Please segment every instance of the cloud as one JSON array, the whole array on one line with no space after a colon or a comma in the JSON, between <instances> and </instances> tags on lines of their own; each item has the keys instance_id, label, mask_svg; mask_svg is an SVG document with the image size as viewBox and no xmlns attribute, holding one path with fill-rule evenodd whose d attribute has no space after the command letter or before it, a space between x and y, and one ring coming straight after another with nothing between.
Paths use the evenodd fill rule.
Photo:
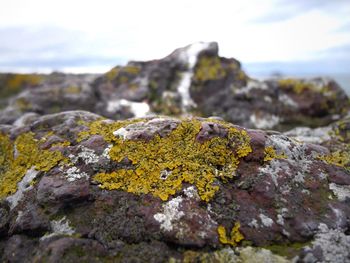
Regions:
<instances>
[{"instance_id":1,"label":"cloud","mask_svg":"<svg viewBox=\"0 0 350 263\"><path fill-rule=\"evenodd\" d=\"M252 20L252 22L257 23L272 23L284 21L301 15L314 10L320 11L328 13L330 12L334 15L343 15L348 16L348 11L350 11L350 2L347 0L331 0L333 1L325 0L292 0L294 1L286 0L273 0L273 8L263 14L257 18Z\"/></svg>"}]
</instances>

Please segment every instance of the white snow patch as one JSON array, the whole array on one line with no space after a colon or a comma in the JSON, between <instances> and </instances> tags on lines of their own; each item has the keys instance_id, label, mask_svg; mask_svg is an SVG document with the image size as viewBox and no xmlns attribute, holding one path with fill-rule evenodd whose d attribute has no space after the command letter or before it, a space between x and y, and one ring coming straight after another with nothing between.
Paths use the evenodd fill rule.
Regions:
<instances>
[{"instance_id":1,"label":"white snow patch","mask_svg":"<svg viewBox=\"0 0 350 263\"><path fill-rule=\"evenodd\" d=\"M338 200L343 201L347 200L346 199L346 198L350 198L350 186L346 185L339 185L334 183L330 183L329 185L329 189L333 191L333 193L337 196Z\"/></svg>"},{"instance_id":2,"label":"white snow patch","mask_svg":"<svg viewBox=\"0 0 350 263\"><path fill-rule=\"evenodd\" d=\"M178 91L181 96L182 100L182 107L184 111L190 107L195 107L196 105L194 101L192 99L190 95L190 90L191 80L194 73L194 68L197 62L198 56L199 53L204 50L210 47L210 43L199 42L191 45L184 49L182 53L180 53L180 57L184 62L188 64L188 71L183 73L179 84L177 88Z\"/></svg>"},{"instance_id":3,"label":"white snow patch","mask_svg":"<svg viewBox=\"0 0 350 263\"><path fill-rule=\"evenodd\" d=\"M265 114L263 117L260 117L255 114L254 114L250 116L250 122L254 124L258 129L268 129L272 128L280 122L280 118L278 116Z\"/></svg>"},{"instance_id":4,"label":"white snow patch","mask_svg":"<svg viewBox=\"0 0 350 263\"><path fill-rule=\"evenodd\" d=\"M14 194L7 197L6 200L9 202L10 206L11 209L15 208L20 200L23 198L24 193L28 191L34 187L31 184L31 182L35 179L39 172L40 171L36 171L33 167L28 170L23 178L17 185L17 190Z\"/></svg>"},{"instance_id":5,"label":"white snow patch","mask_svg":"<svg viewBox=\"0 0 350 263\"><path fill-rule=\"evenodd\" d=\"M107 106L107 111L113 113L125 107L129 108L132 114L137 118L143 117L147 115L150 111L150 106L145 102L137 102L131 101L124 99L119 99L115 100L112 100L108 101Z\"/></svg>"},{"instance_id":6,"label":"white snow patch","mask_svg":"<svg viewBox=\"0 0 350 263\"><path fill-rule=\"evenodd\" d=\"M259 216L263 225L266 227L271 227L273 224L273 220L265 215L263 214L259 214Z\"/></svg>"},{"instance_id":7,"label":"white snow patch","mask_svg":"<svg viewBox=\"0 0 350 263\"><path fill-rule=\"evenodd\" d=\"M172 231L173 229L173 222L178 220L184 216L185 215L183 211L179 211L179 206L183 200L181 196L174 198L163 205L163 211L162 213L158 213L154 215L154 219L160 223L160 228L165 231Z\"/></svg>"}]
</instances>

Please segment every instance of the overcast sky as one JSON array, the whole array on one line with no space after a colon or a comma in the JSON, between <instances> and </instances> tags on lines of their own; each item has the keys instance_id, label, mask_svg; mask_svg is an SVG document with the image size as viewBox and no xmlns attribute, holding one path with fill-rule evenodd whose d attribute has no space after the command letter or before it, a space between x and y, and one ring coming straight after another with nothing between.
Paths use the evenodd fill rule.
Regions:
<instances>
[{"instance_id":1,"label":"overcast sky","mask_svg":"<svg viewBox=\"0 0 350 263\"><path fill-rule=\"evenodd\" d=\"M53 70L80 72L104 72L118 64L124 64L130 60L146 60L164 57L177 48L197 41L218 41L221 55L227 57L235 57L250 68L268 65L302 65L307 70L313 67L328 70L336 70L350 73L350 0L344 0L226 0L175 0L100 0L96 1L80 0L1 0L0 17L0 71L42 71L49 72Z\"/></svg>"}]
</instances>

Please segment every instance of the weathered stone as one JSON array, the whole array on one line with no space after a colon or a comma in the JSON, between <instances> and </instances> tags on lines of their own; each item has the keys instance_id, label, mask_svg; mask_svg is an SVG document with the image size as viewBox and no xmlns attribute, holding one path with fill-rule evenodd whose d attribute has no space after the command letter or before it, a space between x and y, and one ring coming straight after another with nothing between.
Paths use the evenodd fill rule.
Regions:
<instances>
[{"instance_id":1,"label":"weathered stone","mask_svg":"<svg viewBox=\"0 0 350 263\"><path fill-rule=\"evenodd\" d=\"M146 259L151 262L172 260L178 262L203 258L211 259L218 257L239 261L239 257L275 258L282 262L298 256L301 261L312 258L326 260L333 255L327 246L336 246L337 239L342 241L339 259L347 261L346 248L350 218L350 182L349 163L335 158L334 149L345 149L348 141L345 125L334 124L339 130L338 135L329 134L335 148L329 147L329 140L319 145L299 141L280 133L245 129L217 119L193 118L181 119L158 117L120 121L100 120L99 116L88 112L72 111L38 117L24 126L30 130L13 126L2 126L0 146L0 183L4 192L2 197L10 202L10 207L3 201L0 211L0 249L2 261L17 261L21 255L27 255L28 262L44 261L49 262L74 262L78 259L102 261L140 262ZM6 191L8 184L18 190L9 196ZM55 156L54 162L43 160L43 156ZM322 233L326 227L331 234L329 238ZM31 151L38 157L34 161L30 157ZM268 249L283 256L279 257L262 248ZM335 142L340 133L343 139ZM26 149L26 145L31 145L32 149Z\"/></svg>"}]
</instances>

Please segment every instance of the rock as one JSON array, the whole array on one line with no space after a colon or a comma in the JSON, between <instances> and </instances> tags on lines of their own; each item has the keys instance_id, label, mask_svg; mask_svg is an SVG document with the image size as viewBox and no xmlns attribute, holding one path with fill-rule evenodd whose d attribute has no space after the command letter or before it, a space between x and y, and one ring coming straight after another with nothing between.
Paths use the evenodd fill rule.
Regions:
<instances>
[{"instance_id":1,"label":"rock","mask_svg":"<svg viewBox=\"0 0 350 263\"><path fill-rule=\"evenodd\" d=\"M318 144L300 141L281 133L246 129L215 118L191 118L149 117L117 121L102 119L98 115L82 111L69 111L27 119L22 126L8 125L0 126L0 256L1 261L20 261L21 257L30 262L67 262L86 261L157 262L161 261L182 262L193 262L206 259L210 262L220 258L225 262L241 262L248 259L252 262L287 262L291 260L327 260L335 254L329 248L336 247L340 240L342 245L336 250L338 261L349 261L348 248L350 213L350 177L349 162L336 160L334 150L348 145L347 121L341 121L328 128L335 131L337 126L339 131ZM337 137L339 141L331 147L326 143Z\"/></svg>"},{"instance_id":2,"label":"rock","mask_svg":"<svg viewBox=\"0 0 350 263\"><path fill-rule=\"evenodd\" d=\"M4 86L4 92L9 90L9 95L17 95L5 99L2 103L5 107L0 113L0 123L7 124L13 124L16 120L16 125L21 125L25 119L32 118L37 114L41 115L46 114L70 110L87 110L94 111L94 107L96 99L90 84L97 75L77 75L57 73L53 73L49 75L26 75L10 74L0 75L0 85ZM2 84L1 81L2 76L5 80Z\"/></svg>"},{"instance_id":3,"label":"rock","mask_svg":"<svg viewBox=\"0 0 350 263\"><path fill-rule=\"evenodd\" d=\"M119 120L134 117L140 118L157 114L180 117L190 115L207 117L214 116L247 128L270 129L284 131L301 126L314 127L325 126L344 117L350 109L349 100L345 93L334 80L325 78L302 79L282 78L275 78L263 81L253 79L244 72L239 61L233 58L219 57L219 45L215 42L205 43L201 42L177 49L165 58L149 61L131 61L125 66L116 66L103 75L78 75L55 73L48 75L36 75L0 74L0 86L4 87L0 93L0 109L0 123L7 124L25 125L26 121L42 115L72 110L86 110L114 120Z\"/></svg>"},{"instance_id":4,"label":"rock","mask_svg":"<svg viewBox=\"0 0 350 263\"><path fill-rule=\"evenodd\" d=\"M260 81L248 77L241 67L240 62L234 59L223 58L218 55L218 43L198 43L178 49L163 59L144 62L130 62L126 67L116 67L96 80L93 85L94 89L100 100L97 113L115 119L126 118L132 116L141 117L152 112L177 116L190 113L208 117L214 115L241 126L252 128L286 130L300 126L316 127L330 124L332 122L339 119L349 111L349 99L345 93L334 80L324 78L304 79L283 78ZM149 104L149 109L145 104Z\"/></svg>"}]
</instances>

